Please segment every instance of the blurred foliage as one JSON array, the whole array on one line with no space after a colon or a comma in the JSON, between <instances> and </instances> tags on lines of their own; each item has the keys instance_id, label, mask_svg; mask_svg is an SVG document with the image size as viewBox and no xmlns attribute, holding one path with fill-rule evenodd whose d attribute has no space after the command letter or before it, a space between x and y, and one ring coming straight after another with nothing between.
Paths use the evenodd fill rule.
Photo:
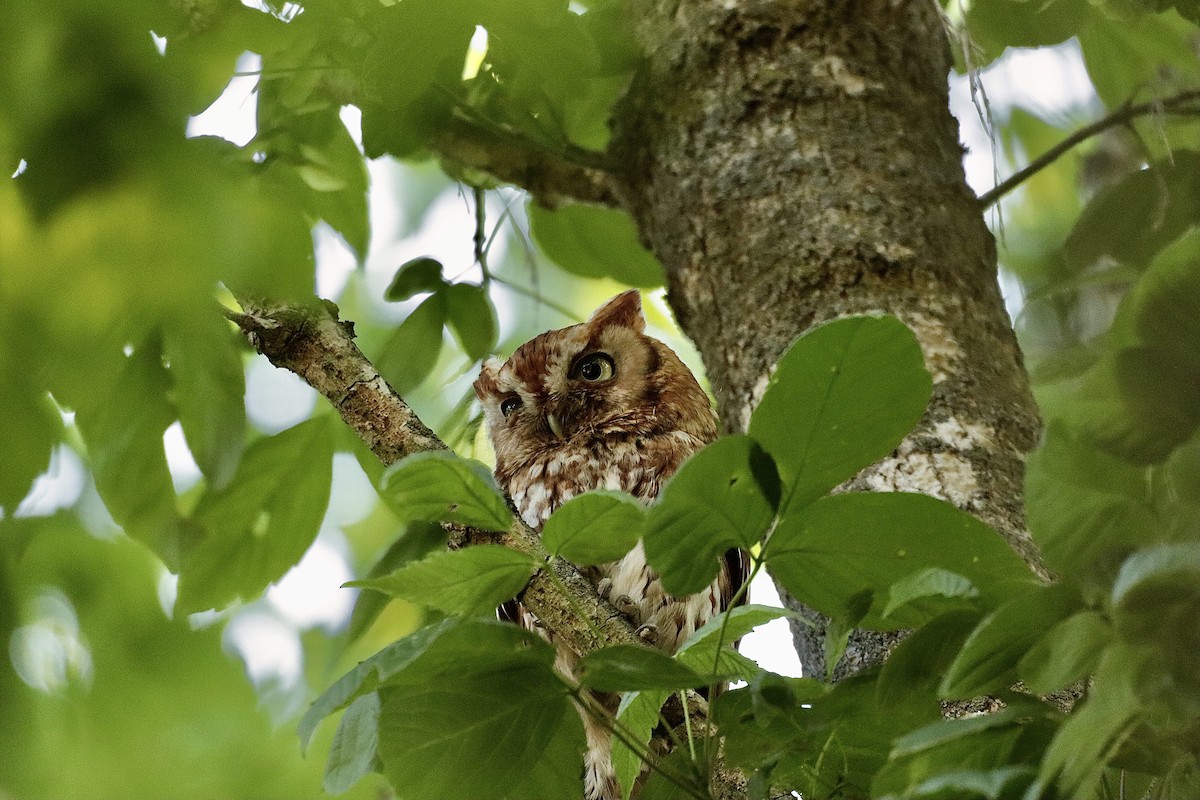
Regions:
<instances>
[{"instance_id":1,"label":"blurred foliage","mask_svg":"<svg viewBox=\"0 0 1200 800\"><path fill-rule=\"evenodd\" d=\"M575 794L581 728L541 641L479 617L534 567L491 549L447 555L437 521L450 516L500 527L509 513L480 464L449 456L415 459L389 471L293 387L271 395L263 372L219 309L239 294L336 299L368 356L460 455L488 459L469 385L479 361L548 328L576 322L620 286L659 287L663 270L619 211L539 208L458 164L430 161L440 136L459 125L575 160L596 155L608 141L607 115L637 61L621 1L327 0L248 7L234 0L6 0L0 10L0 164L11 176L0 183L0 481L0 795L17 798L312 797L320 790L376 798L389 780L407 797L443 797L455 791L530 799ZM616 765L628 788L670 691L735 676L748 682L715 703L730 761L748 770L754 793L785 783L812 797L1195 797L1200 794L1200 690L1194 663L1200 614L1200 132L1193 103L1107 131L1035 175L1003 202L1000 256L1047 433L1028 467L1029 524L1059 584L1040 588L980 522L929 497L826 494L905 435L927 402L930 382L910 334L893 319L858 318L817 329L785 355L745 437L728 437L690 463L651 513L613 493L567 504L550 524L554 550L582 561L611 559L642 535L651 561L680 592L705 584L723 550L777 530L760 558L796 596L831 615L837 628L916 629L884 668L835 685L770 675L726 645L780 613L745 605L705 629L672 659L617 648L591 657L583 684L625 690ZM1046 151L1087 118L1200 89L1198 7L1193 0L978 0L946 6L966 45L955 49L961 70L979 70L1013 47L1077 46L1096 95L1089 107L1056 117L1019 105L991 109L999 160L1013 170ZM195 132L237 69L250 72L255 134L244 146ZM706 771L682 749L648 780L646 797L696 793ZM297 611L296 595L320 594L358 576L370 587L336 614ZM992 691L1008 708L978 719L940 720L940 701ZM1048 693L1092 675L1084 699L1068 713L1011 685ZM325 559L320 581L284 591L304 554ZM649 320L693 366L696 355L653 303ZM307 760L292 733L301 707L318 695L300 724ZM346 707L337 729L320 721ZM796 414L819 423L800 434ZM693 550L673 547L686 528ZM473 728L467 705L488 721Z\"/></svg>"}]
</instances>

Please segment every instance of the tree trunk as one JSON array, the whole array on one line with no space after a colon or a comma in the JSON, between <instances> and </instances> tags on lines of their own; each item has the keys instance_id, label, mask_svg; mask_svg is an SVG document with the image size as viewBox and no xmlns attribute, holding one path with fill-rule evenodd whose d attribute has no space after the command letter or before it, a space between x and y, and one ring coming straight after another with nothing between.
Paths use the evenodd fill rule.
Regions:
<instances>
[{"instance_id":1,"label":"tree trunk","mask_svg":"<svg viewBox=\"0 0 1200 800\"><path fill-rule=\"evenodd\" d=\"M922 422L889 458L858 475L842 489L924 492L947 500L989 522L1040 572L1024 523L1022 493L1024 455L1036 442L1039 424L1022 361L997 285L995 247L976 200L965 182L956 123L948 111L949 56L939 8L933 0L819 0L740 2L725 0L645 0L638 4L637 34L648 59L616 114L614 149L626 168L627 204L647 242L666 267L670 304L702 354L726 431L743 431L779 356L798 335L815 324L852 313L893 313L915 330L934 380L934 397ZM835 679L884 658L894 637L855 632ZM797 648L807 675L824 676L823 623L816 628L794 625Z\"/></svg>"}]
</instances>

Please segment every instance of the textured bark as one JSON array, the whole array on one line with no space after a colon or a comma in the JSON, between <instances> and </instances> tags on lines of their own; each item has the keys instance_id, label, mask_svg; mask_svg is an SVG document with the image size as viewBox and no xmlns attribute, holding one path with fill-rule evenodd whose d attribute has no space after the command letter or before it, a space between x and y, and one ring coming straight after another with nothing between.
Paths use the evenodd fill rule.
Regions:
<instances>
[{"instance_id":1,"label":"textured bark","mask_svg":"<svg viewBox=\"0 0 1200 800\"><path fill-rule=\"evenodd\" d=\"M851 480L843 489L924 492L947 500L990 523L1041 573L1025 528L1022 497L1023 455L1035 445L1039 424L1020 354L997 287L995 245L963 175L956 123L948 111L947 78L950 63L939 11L933 0L809 0L742 2L727 0L644 0L638 4L638 34L649 59L616 116L615 152L627 169L627 201L645 239L666 266L670 302L683 329L700 348L726 430L743 431L778 357L796 336L815 324L849 314L884 311L897 315L916 331L935 382L933 399L924 420L890 457ZM884 658L894 637L856 633L837 676ZM807 673L823 675L822 630L796 626L797 645Z\"/></svg>"}]
</instances>

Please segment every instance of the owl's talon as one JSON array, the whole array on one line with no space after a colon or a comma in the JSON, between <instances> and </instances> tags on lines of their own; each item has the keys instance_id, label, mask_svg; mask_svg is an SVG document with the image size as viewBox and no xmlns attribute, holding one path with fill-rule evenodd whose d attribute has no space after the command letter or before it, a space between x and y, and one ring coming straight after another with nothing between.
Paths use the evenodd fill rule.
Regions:
<instances>
[{"instance_id":1,"label":"owl's talon","mask_svg":"<svg viewBox=\"0 0 1200 800\"><path fill-rule=\"evenodd\" d=\"M613 583L611 578L604 577L606 578L601 579L597 585L597 591L600 597L608 601L611 593Z\"/></svg>"},{"instance_id":2,"label":"owl's talon","mask_svg":"<svg viewBox=\"0 0 1200 800\"><path fill-rule=\"evenodd\" d=\"M628 618L635 624L639 622L641 615L641 611L637 603L627 594L623 594L614 599L613 604L622 614Z\"/></svg>"},{"instance_id":3,"label":"owl's talon","mask_svg":"<svg viewBox=\"0 0 1200 800\"><path fill-rule=\"evenodd\" d=\"M644 624L637 628L635 633L641 641L648 645L656 645L659 637L659 631L657 625L653 624Z\"/></svg>"}]
</instances>

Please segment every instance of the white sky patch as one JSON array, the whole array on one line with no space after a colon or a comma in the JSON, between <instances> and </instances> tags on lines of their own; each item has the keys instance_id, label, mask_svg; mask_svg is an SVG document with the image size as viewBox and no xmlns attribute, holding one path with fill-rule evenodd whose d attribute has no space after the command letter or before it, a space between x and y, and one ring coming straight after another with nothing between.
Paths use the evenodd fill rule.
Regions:
<instances>
[{"instance_id":1,"label":"white sky patch","mask_svg":"<svg viewBox=\"0 0 1200 800\"><path fill-rule=\"evenodd\" d=\"M28 163L25 158L21 158L15 170L10 177L14 179L20 177L28 168Z\"/></svg>"},{"instance_id":2,"label":"white sky patch","mask_svg":"<svg viewBox=\"0 0 1200 800\"><path fill-rule=\"evenodd\" d=\"M204 111L190 118L187 127L187 137L208 136L219 136L239 146L244 146L253 139L257 132L256 125L257 90L259 79L257 74L239 75L232 77L222 94ZM261 57L255 53L245 52L237 59L236 73L257 73L261 68Z\"/></svg>"},{"instance_id":3,"label":"white sky patch","mask_svg":"<svg viewBox=\"0 0 1200 800\"><path fill-rule=\"evenodd\" d=\"M318 296L332 298L339 296L359 263L353 250L339 233L323 221L319 221L312 230L316 267L316 288Z\"/></svg>"},{"instance_id":4,"label":"white sky patch","mask_svg":"<svg viewBox=\"0 0 1200 800\"><path fill-rule=\"evenodd\" d=\"M1051 117L1084 107L1096 99L1078 43L1071 40L1058 46L1032 49L1011 48L978 76L986 94L995 124L1002 123L1012 107L1018 104L1040 116ZM968 76L952 74L950 78L950 107L960 125L960 140L969 149L963 161L968 182L977 194L983 194L995 184L994 163L991 142L972 99Z\"/></svg>"},{"instance_id":5,"label":"white sky patch","mask_svg":"<svg viewBox=\"0 0 1200 800\"><path fill-rule=\"evenodd\" d=\"M267 601L279 616L294 629L300 630L322 625L330 634L341 628L349 618L357 594L354 590L341 588L342 584L355 578L345 555L345 542L340 532L326 533L321 535L298 564L294 567L275 585L269 588L266 594Z\"/></svg>"},{"instance_id":6,"label":"white sky patch","mask_svg":"<svg viewBox=\"0 0 1200 800\"><path fill-rule=\"evenodd\" d=\"M59 445L52 453L48 469L34 481L29 492L13 513L14 517L29 517L48 516L61 509L71 507L80 497L86 483L86 473L80 460L74 451L65 445Z\"/></svg>"},{"instance_id":7,"label":"white sky patch","mask_svg":"<svg viewBox=\"0 0 1200 800\"><path fill-rule=\"evenodd\" d=\"M273 366L264 358L255 358L250 362L246 372L246 408L249 419L254 426L267 433L276 433L299 423L309 418L317 402L316 392L293 373Z\"/></svg>"},{"instance_id":8,"label":"white sky patch","mask_svg":"<svg viewBox=\"0 0 1200 800\"><path fill-rule=\"evenodd\" d=\"M223 639L245 662L248 675L256 686L261 687L276 680L286 687L295 686L301 677L303 662L302 646L298 634L290 626L265 609L246 609L232 618L223 633Z\"/></svg>"},{"instance_id":9,"label":"white sky patch","mask_svg":"<svg viewBox=\"0 0 1200 800\"><path fill-rule=\"evenodd\" d=\"M164 431L163 440L164 448L168 467L176 493L183 493L195 485L201 479L201 472L189 449L180 423L176 421Z\"/></svg>"},{"instance_id":10,"label":"white sky patch","mask_svg":"<svg viewBox=\"0 0 1200 800\"><path fill-rule=\"evenodd\" d=\"M790 629L786 619L780 618L758 628L743 638L739 650L743 654L756 661L762 668L785 676L798 677L802 675L801 666L793 645ZM772 580L764 570L757 575L751 585L750 601L756 604L783 607Z\"/></svg>"}]
</instances>

